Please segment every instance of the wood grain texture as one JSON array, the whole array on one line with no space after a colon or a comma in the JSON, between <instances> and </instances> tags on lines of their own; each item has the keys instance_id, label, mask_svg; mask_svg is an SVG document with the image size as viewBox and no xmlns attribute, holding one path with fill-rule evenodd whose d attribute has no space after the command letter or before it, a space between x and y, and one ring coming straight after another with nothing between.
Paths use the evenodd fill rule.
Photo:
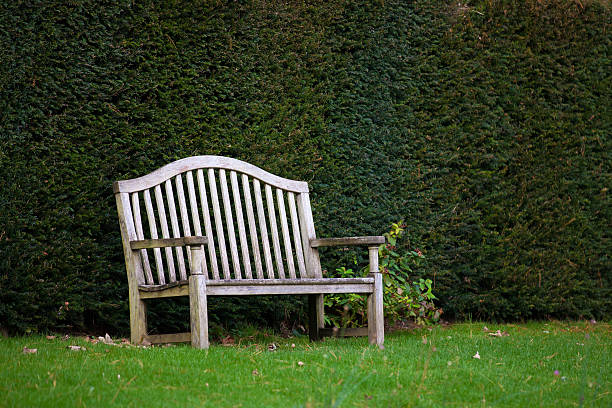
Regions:
<instances>
[{"instance_id":1,"label":"wood grain texture","mask_svg":"<svg viewBox=\"0 0 612 408\"><path fill-rule=\"evenodd\" d=\"M115 193L120 192L126 192L130 193L150 188L161 183L170 178L187 171L199 169L218 169L235 170L250 176L263 182L287 191L292 191L298 193L308 192L308 185L306 182L291 180L274 175L251 164L235 159L226 157L210 156L197 156L181 159L166 165L144 176L137 178L115 182L113 186Z\"/></svg>"},{"instance_id":2,"label":"wood grain texture","mask_svg":"<svg viewBox=\"0 0 612 408\"><path fill-rule=\"evenodd\" d=\"M154 240L158 239L158 235L157 230L155 217L151 199L149 190L147 188L143 194L149 224L150 234L151 238ZM156 270L159 284L165 284L164 268L161 253L159 247L155 247L153 251L156 265Z\"/></svg>"},{"instance_id":3,"label":"wood grain texture","mask_svg":"<svg viewBox=\"0 0 612 408\"><path fill-rule=\"evenodd\" d=\"M239 236L240 240L240 247L242 256L245 278L250 279L252 278L252 274L250 257L248 249L248 243L244 220L240 195L240 188L238 182L236 171L230 171L230 177L232 188L233 197Z\"/></svg>"},{"instance_id":4,"label":"wood grain texture","mask_svg":"<svg viewBox=\"0 0 612 408\"><path fill-rule=\"evenodd\" d=\"M169 229L168 226L165 209L162 193L160 185L154 187L156 201L160 223L162 231L162 235L163 239L170 239ZM176 281L176 277L173 253L172 252L172 248L168 247L165 247L166 259L166 264L168 268L168 273L169 281L172 282Z\"/></svg>"},{"instance_id":5,"label":"wood grain texture","mask_svg":"<svg viewBox=\"0 0 612 408\"><path fill-rule=\"evenodd\" d=\"M191 236L189 237L176 238L164 239L154 239L138 240L130 241L130 246L132 250L147 248L163 248L167 247L188 246L200 246L207 243L208 239L207 237L198 236Z\"/></svg>"},{"instance_id":6,"label":"wood grain texture","mask_svg":"<svg viewBox=\"0 0 612 408\"><path fill-rule=\"evenodd\" d=\"M140 206L140 202L138 193L133 193L131 196L135 230L137 239L142 241L144 238L144 233L142 223ZM154 284L148 254L146 249L141 249L141 259L143 267L145 279L148 284Z\"/></svg>"},{"instance_id":7,"label":"wood grain texture","mask_svg":"<svg viewBox=\"0 0 612 408\"><path fill-rule=\"evenodd\" d=\"M191 171L186 173L189 200L191 212L191 219L193 224L194 230L194 234L197 236L202 236L202 231L201 227L197 201L193 176ZM208 275L208 270L207 263L203 255L202 264L204 275ZM204 245L200 248L204 251Z\"/></svg>"},{"instance_id":8,"label":"wood grain texture","mask_svg":"<svg viewBox=\"0 0 612 408\"><path fill-rule=\"evenodd\" d=\"M174 198L174 194L171 181L168 180L164 183L166 192L166 197L168 204L168 209L170 217L173 235L173 238L181 238L181 232L179 228L177 215ZM186 279L187 277L183 251L182 247L178 246L175 249L175 253L177 260L180 278L181 279ZM191 235L190 233L185 235Z\"/></svg>"},{"instance_id":9,"label":"wood grain texture","mask_svg":"<svg viewBox=\"0 0 612 408\"><path fill-rule=\"evenodd\" d=\"M152 344L179 343L191 342L191 332L186 332L182 333L163 334L151 335L146 335L143 339Z\"/></svg>"},{"instance_id":10,"label":"wood grain texture","mask_svg":"<svg viewBox=\"0 0 612 408\"><path fill-rule=\"evenodd\" d=\"M221 213L215 178L215 174L213 169L208 169L208 176L210 192L213 209L216 231L217 235L216 236L220 254L223 273L225 279L230 279L230 272L226 247L224 230L222 222Z\"/></svg>"},{"instance_id":11,"label":"wood grain texture","mask_svg":"<svg viewBox=\"0 0 612 408\"><path fill-rule=\"evenodd\" d=\"M183 236L192 236L190 225L188 212L186 202L182 179L180 174L175 177L175 182L177 195L181 217L181 219L183 230ZM191 254L188 250L187 255L189 263L191 263Z\"/></svg>"},{"instance_id":12,"label":"wood grain texture","mask_svg":"<svg viewBox=\"0 0 612 408\"><path fill-rule=\"evenodd\" d=\"M253 189L255 194L255 198L259 223L261 240L262 242L264 257L268 279L274 279L274 271L270 249L270 244L269 242L267 228L260 185L259 181L255 179L253 182Z\"/></svg>"},{"instance_id":13,"label":"wood grain texture","mask_svg":"<svg viewBox=\"0 0 612 408\"><path fill-rule=\"evenodd\" d=\"M253 254L257 278L262 279L264 278L260 252L259 243L255 220L253 205L251 196L249 180L247 175L242 175L243 196L244 196L249 229L249 234L251 242L251 249Z\"/></svg>"},{"instance_id":14,"label":"wood grain texture","mask_svg":"<svg viewBox=\"0 0 612 408\"><path fill-rule=\"evenodd\" d=\"M219 177L226 223L227 231L229 239L233 270L235 279L242 279L240 263L237 246L234 222L226 176L224 168L219 171Z\"/></svg>"},{"instance_id":15,"label":"wood grain texture","mask_svg":"<svg viewBox=\"0 0 612 408\"><path fill-rule=\"evenodd\" d=\"M206 277L202 274L192 274L189 278L190 317L191 341L192 348L205 349L209 348L208 331L207 300Z\"/></svg>"},{"instance_id":16,"label":"wood grain texture","mask_svg":"<svg viewBox=\"0 0 612 408\"><path fill-rule=\"evenodd\" d=\"M268 211L268 216L273 245L273 249L276 263L278 276L280 279L284 279L285 277L283 261L281 252L279 236L278 232L274 202L271 186L266 184L265 187L266 199Z\"/></svg>"},{"instance_id":17,"label":"wood grain texture","mask_svg":"<svg viewBox=\"0 0 612 408\"><path fill-rule=\"evenodd\" d=\"M202 213L205 226L206 236L208 239L208 245L207 243L210 264L212 273L214 279L220 279L216 255L215 242L209 211L209 207L205 183L202 169L197 169L197 176Z\"/></svg>"},{"instance_id":18,"label":"wood grain texture","mask_svg":"<svg viewBox=\"0 0 612 408\"><path fill-rule=\"evenodd\" d=\"M369 259L370 263L369 267L370 275L368 276L374 277L374 292L368 298L368 310L367 314L368 320L368 331L370 344L375 344L382 348L384 341L384 325L383 302L383 286L382 275L379 270L378 259L378 247L369 247Z\"/></svg>"},{"instance_id":19,"label":"wood grain texture","mask_svg":"<svg viewBox=\"0 0 612 408\"><path fill-rule=\"evenodd\" d=\"M288 223L287 216L285 208L284 200L283 191L276 188L277 202L279 209L279 218L281 222L281 228L283 237L283 241L285 252L285 256L288 268L289 277L295 279L296 277L291 240L289 233Z\"/></svg>"},{"instance_id":20,"label":"wood grain texture","mask_svg":"<svg viewBox=\"0 0 612 408\"><path fill-rule=\"evenodd\" d=\"M289 206L293 236L293 241L295 245L295 251L297 260L299 275L300 278L306 278L307 276L305 264L304 259L304 253L302 247L302 243L299 223L297 213L294 193L288 191L287 195L287 199Z\"/></svg>"},{"instance_id":21,"label":"wood grain texture","mask_svg":"<svg viewBox=\"0 0 612 408\"><path fill-rule=\"evenodd\" d=\"M316 235L311 211L309 193L302 193L297 196L297 204L301 230L302 241L302 245L304 252L307 276L313 278L318 278L322 277L322 273L319 258L318 250L310 246L310 241L316 239Z\"/></svg>"},{"instance_id":22,"label":"wood grain texture","mask_svg":"<svg viewBox=\"0 0 612 408\"><path fill-rule=\"evenodd\" d=\"M129 242L137 238L136 231L133 222L133 217L130 205L129 195L126 193L115 194L115 195L123 246L126 269L128 281L129 297L130 319L131 342L134 344L140 343L146 334L146 307L140 296L138 285L145 282L138 250L134 252L130 247Z\"/></svg>"},{"instance_id":23,"label":"wood grain texture","mask_svg":"<svg viewBox=\"0 0 612 408\"><path fill-rule=\"evenodd\" d=\"M310 240L310 246L314 248L323 247L346 246L368 246L384 244L385 240L384 236L358 236L356 237L330 238L322 238L314 239Z\"/></svg>"}]
</instances>

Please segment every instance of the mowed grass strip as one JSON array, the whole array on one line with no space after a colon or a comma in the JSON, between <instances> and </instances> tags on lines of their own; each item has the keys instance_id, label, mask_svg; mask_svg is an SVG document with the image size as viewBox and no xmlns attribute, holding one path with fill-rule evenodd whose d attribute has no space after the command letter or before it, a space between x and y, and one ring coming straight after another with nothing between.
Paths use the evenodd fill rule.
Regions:
<instances>
[{"instance_id":1,"label":"mowed grass strip","mask_svg":"<svg viewBox=\"0 0 612 408\"><path fill-rule=\"evenodd\" d=\"M41 336L6 338L0 339L0 351L4 357L0 371L0 406L16 407L37 406L112 406L157 407L180 406L243 407L331 407L544 406L594 406L609 407L612 403L611 347L612 333L610 323L551 322L499 325L484 323L472 323L392 333L387 336L384 351L367 345L367 339L331 339L311 344L305 338L282 338L261 334L236 340L230 347L214 344L209 351L195 350L185 345L143 348L90 343L81 338L61 340L61 336L51 340ZM87 350L71 351L68 345L80 345ZM25 354L23 348L37 349L37 353ZM276 344L276 351L269 352L268 345ZM501 337L490 335L499 329Z\"/></svg>"}]
</instances>

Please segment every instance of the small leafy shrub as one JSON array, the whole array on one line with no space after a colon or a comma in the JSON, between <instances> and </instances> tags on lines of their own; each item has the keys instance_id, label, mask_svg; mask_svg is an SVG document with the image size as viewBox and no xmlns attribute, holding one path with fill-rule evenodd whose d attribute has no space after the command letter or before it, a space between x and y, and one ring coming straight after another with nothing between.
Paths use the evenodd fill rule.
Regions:
<instances>
[{"instance_id":1,"label":"small leafy shrub","mask_svg":"<svg viewBox=\"0 0 612 408\"><path fill-rule=\"evenodd\" d=\"M379 246L379 269L383 273L384 291L384 306L385 320L391 324L396 324L410 320L419 325L428 325L438 321L442 313L442 309L437 308L433 302L436 298L432 291L432 280L421 278L417 281L410 282L414 268L421 266L425 258L419 249L404 250L397 245L402 236L406 225L401 222L392 224L389 232L385 233L386 243ZM326 323L342 327L352 327L365 324L367 319L367 304L366 297L355 294L337 294L326 296L325 304L326 308ZM336 277L353 277L357 274L350 268L341 267L336 270ZM362 269L359 275L364 277L368 272L368 267Z\"/></svg>"}]
</instances>

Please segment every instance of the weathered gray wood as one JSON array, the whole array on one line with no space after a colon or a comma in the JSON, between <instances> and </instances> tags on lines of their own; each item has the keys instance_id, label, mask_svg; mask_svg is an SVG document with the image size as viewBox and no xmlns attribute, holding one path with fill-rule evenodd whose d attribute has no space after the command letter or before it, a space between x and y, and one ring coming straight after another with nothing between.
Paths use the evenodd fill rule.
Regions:
<instances>
[{"instance_id":1,"label":"weathered gray wood","mask_svg":"<svg viewBox=\"0 0 612 408\"><path fill-rule=\"evenodd\" d=\"M368 334L370 344L375 344L382 348L384 341L384 325L383 302L383 286L382 275L380 272L378 262L378 246L369 247L369 268L370 276L374 278L374 292L368 298Z\"/></svg>"},{"instance_id":2,"label":"weathered gray wood","mask_svg":"<svg viewBox=\"0 0 612 408\"><path fill-rule=\"evenodd\" d=\"M189 278L190 317L191 329L191 343L194 348L205 349L209 348L208 333L207 300L206 276L202 274L202 262L203 252L200 247L191 247L192 263L191 274Z\"/></svg>"},{"instance_id":3,"label":"weathered gray wood","mask_svg":"<svg viewBox=\"0 0 612 408\"><path fill-rule=\"evenodd\" d=\"M253 187L254 191L258 217L261 238L263 249L267 275L270 280L275 278L271 255L266 222L261 191L259 180L255 179L253 181Z\"/></svg>"},{"instance_id":4,"label":"weathered gray wood","mask_svg":"<svg viewBox=\"0 0 612 408\"><path fill-rule=\"evenodd\" d=\"M313 277L320 278L322 275L319 258L318 251L317 249L310 246L310 241L316 239L316 237L310 204L309 193L303 193L298 195L297 200L298 211L300 223L302 239L302 244L305 257L306 269L309 277Z\"/></svg>"},{"instance_id":5,"label":"weathered gray wood","mask_svg":"<svg viewBox=\"0 0 612 408\"><path fill-rule=\"evenodd\" d=\"M325 278L311 279L307 278L303 279L267 279L215 280L207 280L207 286L254 286L287 285L332 285L355 284L374 284L374 277L362 277L358 278ZM149 292L161 291L178 286L188 285L188 280L182 280L162 285L148 285L144 284L138 286L140 291Z\"/></svg>"},{"instance_id":6,"label":"weathered gray wood","mask_svg":"<svg viewBox=\"0 0 612 408\"><path fill-rule=\"evenodd\" d=\"M284 268L281 251L278 231L276 219L276 215L273 196L271 186L266 184L265 187L267 205L268 209L268 213L270 224L270 228L272 236L273 247L277 268L279 278L284 279L285 277Z\"/></svg>"},{"instance_id":7,"label":"weathered gray wood","mask_svg":"<svg viewBox=\"0 0 612 408\"><path fill-rule=\"evenodd\" d=\"M304 259L304 255L301 242L301 236L297 213L296 209L295 198L294 193L288 191L287 198L289 205L291 220L294 243L295 243L295 250L297 261L300 278L306 278L307 276Z\"/></svg>"},{"instance_id":8,"label":"weathered gray wood","mask_svg":"<svg viewBox=\"0 0 612 408\"><path fill-rule=\"evenodd\" d=\"M132 194L132 205L136 235L138 240L144 240L144 235L140 210L140 205L138 193L137 192ZM154 282L148 256L146 249L141 249L141 258L144 270L144 274L147 284L154 284Z\"/></svg>"},{"instance_id":9,"label":"weathered gray wood","mask_svg":"<svg viewBox=\"0 0 612 408\"><path fill-rule=\"evenodd\" d=\"M259 243L256 226L254 212L249 183L248 176L243 174L242 177L243 193L245 200L245 204L249 228L249 233L251 241L251 247L254 259L256 274L259 279L263 279L264 277L259 247Z\"/></svg>"},{"instance_id":10,"label":"weathered gray wood","mask_svg":"<svg viewBox=\"0 0 612 408\"><path fill-rule=\"evenodd\" d=\"M250 279L252 278L251 263L248 248L248 244L242 209L242 205L240 197L240 190L236 173L235 171L231 171L230 174L234 203L234 207L236 212L236 218L240 241L240 245L244 269L245 278Z\"/></svg>"},{"instance_id":11,"label":"weathered gray wood","mask_svg":"<svg viewBox=\"0 0 612 408\"><path fill-rule=\"evenodd\" d=\"M144 340L145 340L152 344L180 343L191 342L191 332L185 332L183 333L162 334L154 335L149 335L145 336Z\"/></svg>"},{"instance_id":12,"label":"weathered gray wood","mask_svg":"<svg viewBox=\"0 0 612 408\"><path fill-rule=\"evenodd\" d=\"M307 184L277 177L244 162L213 156L201 156L172 163L147 176L115 184L118 210L129 282L131 338L135 344L145 339L152 342L191 341L195 347L208 348L207 296L283 295L309 295L311 337L316 340L323 334L347 336L364 334L364 330L323 330L324 293L360 293L368 295L368 334L370 342L382 346L384 339L384 324L382 307L383 281L378 269L378 245L384 243L384 237L316 238ZM188 338L185 333L147 336L145 299L173 297L189 295L192 330ZM323 278L317 248L324 246L345 246L368 245L370 261L370 275L365 278ZM140 211L139 193L142 189L152 239L145 239ZM198 205L192 171L196 171L206 237L202 237ZM158 274L157 285L149 265L148 277L146 270L148 248L153 248ZM160 247L167 253L169 282L165 281ZM211 206L216 224L212 226L204 169L207 170ZM209 281L203 246L207 243L212 274ZM190 275L188 279L183 246L190 246L186 256L190 261ZM185 173L189 197L187 204L181 174ZM152 187L155 191L156 207L155 211L149 194ZM224 279L220 279L217 257L218 248ZM249 176L253 177L254 203L251 196ZM242 172L242 198L237 173ZM178 200L182 227L179 222L175 200ZM265 185L266 206L262 195L261 182ZM174 271L173 253L177 258L178 272ZM157 221L160 225L162 238L158 238ZM251 270L251 255L254 259L255 273ZM244 219L243 204L246 211L248 231ZM230 170L230 187L225 171ZM230 253L226 247L225 234L227 234ZM197 237L191 236L192 227ZM233 259L230 269L229 254ZM271 187L277 188L275 196Z\"/></svg>"},{"instance_id":13,"label":"weathered gray wood","mask_svg":"<svg viewBox=\"0 0 612 408\"><path fill-rule=\"evenodd\" d=\"M145 202L145 206L149 223L150 233L152 239L158 239L158 235L157 230L155 217L149 190L144 190L143 197ZM158 284L165 284L164 268L160 248L154 248L154 255L156 266L156 271L158 279Z\"/></svg>"},{"instance_id":14,"label":"weathered gray wood","mask_svg":"<svg viewBox=\"0 0 612 408\"><path fill-rule=\"evenodd\" d=\"M137 238L136 231L133 222L133 216L131 210L129 197L127 193L120 193L115 195L124 252L124 256L128 280L129 298L130 318L131 342L135 344L140 343L146 334L146 306L139 295L138 285L145 282L139 257L139 252L132 251L129 245L129 241Z\"/></svg>"},{"instance_id":15,"label":"weathered gray wood","mask_svg":"<svg viewBox=\"0 0 612 408\"><path fill-rule=\"evenodd\" d=\"M225 279L230 279L230 272L226 247L225 242L225 236L222 221L219 201L218 197L214 170L209 168L208 173L209 185L214 216L217 235L217 241L219 245L219 248L223 273Z\"/></svg>"},{"instance_id":16,"label":"weathered gray wood","mask_svg":"<svg viewBox=\"0 0 612 408\"><path fill-rule=\"evenodd\" d=\"M180 174L175 177L175 182L181 217L182 224L183 228L183 235L188 236L192 235L191 232L188 213L186 203L183 185L181 175ZM187 255L189 264L191 265L191 255L190 251L187 251Z\"/></svg>"},{"instance_id":17,"label":"weathered gray wood","mask_svg":"<svg viewBox=\"0 0 612 408\"><path fill-rule=\"evenodd\" d=\"M279 209L279 217L281 221L281 227L285 252L286 259L287 263L289 276L294 279L296 278L295 268L293 258L293 253L289 231L288 227L287 216L284 203L283 191L279 189L276 189L277 197L277 201Z\"/></svg>"},{"instance_id":18,"label":"weathered gray wood","mask_svg":"<svg viewBox=\"0 0 612 408\"><path fill-rule=\"evenodd\" d=\"M208 239L207 237L197 236L191 236L187 237L178 238L162 239L154 239L138 240L130 241L129 244L132 250L147 248L163 248L167 247L188 246L199 246L203 245L207 243Z\"/></svg>"},{"instance_id":19,"label":"weathered gray wood","mask_svg":"<svg viewBox=\"0 0 612 408\"><path fill-rule=\"evenodd\" d=\"M367 327L351 328L342 328L334 327L332 328L320 328L319 333L320 337L360 337L369 335Z\"/></svg>"},{"instance_id":20,"label":"weathered gray wood","mask_svg":"<svg viewBox=\"0 0 612 408\"><path fill-rule=\"evenodd\" d=\"M166 196L173 234L173 238L181 238L181 233L179 227L175 204L174 199L174 193L172 187L171 181L167 180L164 184L165 184ZM175 252L177 259L179 270L180 279L186 279L186 271L182 247L175 247ZM177 279L171 280L172 281Z\"/></svg>"},{"instance_id":21,"label":"weathered gray wood","mask_svg":"<svg viewBox=\"0 0 612 408\"><path fill-rule=\"evenodd\" d=\"M358 293L371 294L374 290L374 283L355 283L327 284L323 283L314 285L310 284L295 284L287 280L285 284L250 284L241 285L227 284L222 284L217 281L206 281L206 294L209 296L238 296L261 295L291 295L314 294L317 299L316 304L320 306L320 297L322 293L328 294L341 293ZM143 299L185 296L189 294L189 285L179 285L158 291L144 289L152 289L145 286L140 287L140 297ZM318 313L316 317L319 327L322 326ZM244 278L242 282L248 282Z\"/></svg>"},{"instance_id":22,"label":"weathered gray wood","mask_svg":"<svg viewBox=\"0 0 612 408\"><path fill-rule=\"evenodd\" d=\"M126 192L131 193L137 191L148 189L163 182L168 179L187 171L206 168L217 169L235 170L250 176L263 182L287 191L292 191L297 193L308 192L308 184L305 182L286 179L267 172L251 164L236 159L217 156L196 156L175 161L162 167L147 175L134 179L119 181L115 182L113 186L115 193L120 192Z\"/></svg>"},{"instance_id":23,"label":"weathered gray wood","mask_svg":"<svg viewBox=\"0 0 612 408\"><path fill-rule=\"evenodd\" d=\"M384 236L361 236L357 237L329 238L324 238L312 239L310 242L310 246L314 248L321 247L346 246L365 246L378 245L383 244L385 240Z\"/></svg>"},{"instance_id":24,"label":"weathered gray wood","mask_svg":"<svg viewBox=\"0 0 612 408\"><path fill-rule=\"evenodd\" d=\"M224 168L219 171L219 177L221 189L223 204L225 213L227 230L230 244L230 250L232 258L232 263L235 279L242 279L240 263L238 255L237 244L236 240L234 223L227 182L226 174Z\"/></svg>"},{"instance_id":25,"label":"weathered gray wood","mask_svg":"<svg viewBox=\"0 0 612 408\"><path fill-rule=\"evenodd\" d=\"M156 202L158 210L162 232L163 239L170 239L169 229L166 216L164 203L160 186L159 185L154 188L155 192ZM171 247L165 247L166 259L166 263L168 267L168 273L169 281L172 282L176 281L176 275L175 270L174 259Z\"/></svg>"},{"instance_id":26,"label":"weathered gray wood","mask_svg":"<svg viewBox=\"0 0 612 408\"><path fill-rule=\"evenodd\" d=\"M198 207L195 191L193 176L191 171L186 173L188 191L191 213L191 218L194 228L194 232L196 236L201 236L202 232L199 218ZM207 263L203 255L202 260L203 273L208 276L208 272ZM204 251L204 245L200 248ZM186 232L185 235L189 235ZM190 251L187 253L190 254Z\"/></svg>"},{"instance_id":27,"label":"weathered gray wood","mask_svg":"<svg viewBox=\"0 0 612 408\"><path fill-rule=\"evenodd\" d=\"M220 279L216 254L215 243L210 215L205 183L202 169L197 169L197 176L200 196L200 200L202 207L202 211L205 227L206 235L208 239L208 251L211 268L214 279Z\"/></svg>"}]
</instances>

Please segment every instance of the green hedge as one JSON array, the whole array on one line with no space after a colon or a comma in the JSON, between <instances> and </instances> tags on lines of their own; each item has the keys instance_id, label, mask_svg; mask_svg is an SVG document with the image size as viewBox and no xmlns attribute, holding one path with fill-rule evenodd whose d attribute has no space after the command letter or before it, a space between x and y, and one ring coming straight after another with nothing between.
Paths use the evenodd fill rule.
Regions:
<instances>
[{"instance_id":1,"label":"green hedge","mask_svg":"<svg viewBox=\"0 0 612 408\"><path fill-rule=\"evenodd\" d=\"M401 1L260 2L100 1L18 1L0 6L0 326L11 331L55 329L127 331L127 287L111 182L145 174L172 160L198 154L220 154L245 160L281 176L310 181L316 226L321 237L383 233L391 221L406 220L411 246L422 248L429 260L421 275L431 277L447 317L509 320L551 317L610 317L611 151L610 8L600 1L480 1L445 4L433 0ZM276 320L304 314L291 298L276 306L269 298L258 301L218 300L217 324L228 326L236 314ZM351 255L336 256L325 252L327 269L351 262ZM180 304L169 307L178 317L185 312Z\"/></svg>"}]
</instances>

